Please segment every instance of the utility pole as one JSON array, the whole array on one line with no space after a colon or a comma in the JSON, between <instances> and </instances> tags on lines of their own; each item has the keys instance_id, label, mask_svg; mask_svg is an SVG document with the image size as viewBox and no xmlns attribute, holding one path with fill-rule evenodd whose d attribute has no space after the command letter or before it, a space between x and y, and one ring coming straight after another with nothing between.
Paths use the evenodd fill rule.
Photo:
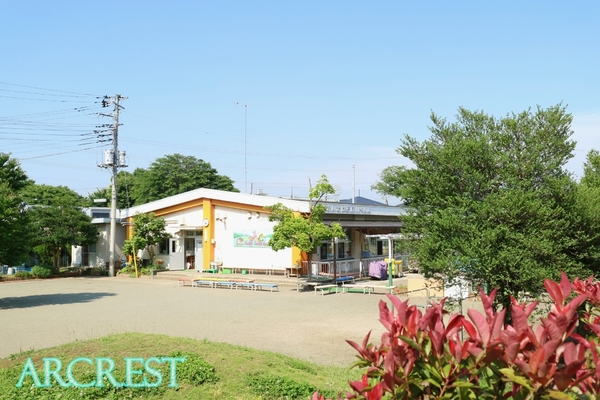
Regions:
<instances>
[{"instance_id":1,"label":"utility pole","mask_svg":"<svg viewBox=\"0 0 600 400\"><path fill-rule=\"evenodd\" d=\"M114 104L113 114L99 114L99 115L113 118L112 132L113 150L109 149L105 150L104 164L98 165L102 168L112 168L112 180L111 203L110 217L109 258L109 276L115 277L115 256L116 216L117 194L117 178L118 168L127 166L125 162L125 151L119 153L118 146L119 113L122 107L119 103L120 101L128 98L117 94L113 97L105 96L102 102L103 107L107 107L111 104Z\"/></svg>"}]
</instances>

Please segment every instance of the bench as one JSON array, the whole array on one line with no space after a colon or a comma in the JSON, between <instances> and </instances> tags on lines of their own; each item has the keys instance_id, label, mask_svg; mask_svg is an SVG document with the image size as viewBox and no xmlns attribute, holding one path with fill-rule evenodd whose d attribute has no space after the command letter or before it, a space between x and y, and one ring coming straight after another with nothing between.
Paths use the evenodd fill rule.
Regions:
<instances>
[{"instance_id":1,"label":"bench","mask_svg":"<svg viewBox=\"0 0 600 400\"><path fill-rule=\"evenodd\" d=\"M351 288L352 289L362 289L364 295L365 294L370 294L375 291L373 286L357 284L345 284L343 285L342 286L342 293L349 292Z\"/></svg>"},{"instance_id":2,"label":"bench","mask_svg":"<svg viewBox=\"0 0 600 400\"><path fill-rule=\"evenodd\" d=\"M228 287L231 289L232 289L237 286L237 282L227 281L214 281L213 283L213 287L219 287L223 286L224 287Z\"/></svg>"},{"instance_id":3,"label":"bench","mask_svg":"<svg viewBox=\"0 0 600 400\"><path fill-rule=\"evenodd\" d=\"M343 277L339 277L335 279L335 282L338 283L353 282L355 278L352 276L345 276Z\"/></svg>"},{"instance_id":4,"label":"bench","mask_svg":"<svg viewBox=\"0 0 600 400\"><path fill-rule=\"evenodd\" d=\"M314 293L316 294L318 290L321 290L321 295L324 295L324 293L326 289L329 291L329 289L334 288L336 293L338 292L338 285L334 284L324 284L326 285L322 285L314 286Z\"/></svg>"},{"instance_id":5,"label":"bench","mask_svg":"<svg viewBox=\"0 0 600 400\"><path fill-rule=\"evenodd\" d=\"M254 286L255 286L255 290L258 289L269 288L272 293L274 289L277 291L278 291L279 284L263 283L255 283Z\"/></svg>"},{"instance_id":6,"label":"bench","mask_svg":"<svg viewBox=\"0 0 600 400\"><path fill-rule=\"evenodd\" d=\"M195 280L191 282L193 287L207 286L213 288L215 283L214 281L206 280Z\"/></svg>"},{"instance_id":7,"label":"bench","mask_svg":"<svg viewBox=\"0 0 600 400\"><path fill-rule=\"evenodd\" d=\"M193 284L194 280L190 278L181 278L179 279L178 280L178 286L186 286L186 282L190 282L193 287Z\"/></svg>"},{"instance_id":8,"label":"bench","mask_svg":"<svg viewBox=\"0 0 600 400\"><path fill-rule=\"evenodd\" d=\"M243 288L247 288L251 290L255 290L256 288L256 284L252 282L236 282L236 289L239 287Z\"/></svg>"}]
</instances>

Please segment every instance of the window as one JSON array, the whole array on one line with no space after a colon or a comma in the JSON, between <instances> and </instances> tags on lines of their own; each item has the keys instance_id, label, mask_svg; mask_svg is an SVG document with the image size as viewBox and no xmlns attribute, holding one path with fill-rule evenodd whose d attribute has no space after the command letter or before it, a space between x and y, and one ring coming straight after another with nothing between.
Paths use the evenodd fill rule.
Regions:
<instances>
[{"instance_id":1,"label":"window","mask_svg":"<svg viewBox=\"0 0 600 400\"><path fill-rule=\"evenodd\" d=\"M158 243L158 254L169 254L169 239L165 239L164 241Z\"/></svg>"}]
</instances>

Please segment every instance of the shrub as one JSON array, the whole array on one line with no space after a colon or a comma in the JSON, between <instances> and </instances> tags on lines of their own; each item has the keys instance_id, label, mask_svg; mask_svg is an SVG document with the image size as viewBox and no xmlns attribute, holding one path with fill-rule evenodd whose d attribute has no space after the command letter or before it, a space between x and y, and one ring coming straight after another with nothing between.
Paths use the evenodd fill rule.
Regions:
<instances>
[{"instance_id":1,"label":"shrub","mask_svg":"<svg viewBox=\"0 0 600 400\"><path fill-rule=\"evenodd\" d=\"M248 385L254 393L267 399L294 399L307 398L318 389L308 383L300 383L288 378L271 375L265 375L258 373L249 376Z\"/></svg>"},{"instance_id":2,"label":"shrub","mask_svg":"<svg viewBox=\"0 0 600 400\"><path fill-rule=\"evenodd\" d=\"M42 266L34 266L31 270L31 275L36 278L42 278L42 279L46 278L50 278L53 274L52 270Z\"/></svg>"},{"instance_id":3,"label":"shrub","mask_svg":"<svg viewBox=\"0 0 600 400\"><path fill-rule=\"evenodd\" d=\"M513 298L511 309L512 323L504 322L506 310L495 311L492 306L496 293L496 289L488 296L480 289L485 316L472 308L468 312L469 319L455 313L444 323L444 300L428 308L424 314L415 306L411 306L394 296L387 295L395 309L391 311L383 300L379 303L380 320L386 330L379 345L369 344L369 333L361 343L347 342L359 352L359 360L355 365L366 369L361 381L351 382L349 398L381 399L385 396L397 399L488 398L543 399L596 399L600 394L600 351L598 336L600 332L600 312L596 299L600 299L600 285L591 279L581 282L576 279L573 285L563 273L560 284L546 279L544 284L553 303L550 312L535 326L528 323L529 318L538 303L520 304ZM465 339L460 338L461 329L467 334ZM319 394L315 393L312 399L320 399ZM592 301L582 306L589 296Z\"/></svg>"},{"instance_id":4,"label":"shrub","mask_svg":"<svg viewBox=\"0 0 600 400\"><path fill-rule=\"evenodd\" d=\"M174 351L169 354L169 357L185 357L185 362L181 363L177 365L177 378L183 382L186 382L192 385L197 386L211 382L217 382L218 378L216 374L214 366L208 363L197 354L193 353L185 353L178 351Z\"/></svg>"},{"instance_id":5,"label":"shrub","mask_svg":"<svg viewBox=\"0 0 600 400\"><path fill-rule=\"evenodd\" d=\"M33 278L30 272L24 271L20 271L16 273L15 272L14 277L18 278L27 279Z\"/></svg>"}]
</instances>

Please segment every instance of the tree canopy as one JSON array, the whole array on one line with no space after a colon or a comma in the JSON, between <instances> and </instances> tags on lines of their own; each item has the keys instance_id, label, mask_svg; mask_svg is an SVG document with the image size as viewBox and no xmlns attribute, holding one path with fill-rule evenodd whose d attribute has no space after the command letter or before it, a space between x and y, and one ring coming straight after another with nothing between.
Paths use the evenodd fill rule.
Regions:
<instances>
[{"instance_id":1,"label":"tree canopy","mask_svg":"<svg viewBox=\"0 0 600 400\"><path fill-rule=\"evenodd\" d=\"M32 236L31 230L29 227L29 216L25 211L22 195L19 192L29 181L26 174L21 168L17 160L11 158L8 154L0 153L0 244L0 264L15 265L25 261L30 250L30 243Z\"/></svg>"},{"instance_id":2,"label":"tree canopy","mask_svg":"<svg viewBox=\"0 0 600 400\"><path fill-rule=\"evenodd\" d=\"M82 208L87 202L86 198L65 186L54 186L42 184L36 184L31 181L20 190L23 199L29 206L26 212L30 221L29 228L33 236L33 250L39 255L43 262L52 263L55 269L59 268L60 257L63 250L69 251L72 245L87 245L95 242L98 235L97 227L91 223L91 218L82 212Z\"/></svg>"},{"instance_id":3,"label":"tree canopy","mask_svg":"<svg viewBox=\"0 0 600 400\"><path fill-rule=\"evenodd\" d=\"M497 300L504 305L509 304L509 296L525 292L538 293L542 291L544 278L558 279L561 269L570 275L585 274L590 262L583 254L590 255L591 238L584 228L576 183L563 168L572 154L575 144L570 138L572 117L561 104L545 109L528 110L500 118L460 108L455 122L451 123L432 113L431 138L422 142L406 135L397 151L414 163L414 167L390 167L383 171L380 182L372 187L383 194L401 197L408 207L408 215L403 218L403 232L413 239L414 253L427 277L441 276L450 281L460 277L490 288L499 287Z\"/></svg>"},{"instance_id":4,"label":"tree canopy","mask_svg":"<svg viewBox=\"0 0 600 400\"><path fill-rule=\"evenodd\" d=\"M208 163L193 156L184 156L180 154L172 154L156 159L148 169L138 168L132 173L125 171L120 171L117 178L117 208L124 208L131 207L200 188L204 188L238 192L240 191L234 187L234 181L227 176L218 174L217 170ZM90 200L93 196L106 198L110 201L110 188L102 188L89 195Z\"/></svg>"},{"instance_id":5,"label":"tree canopy","mask_svg":"<svg viewBox=\"0 0 600 400\"><path fill-rule=\"evenodd\" d=\"M322 222L322 218L326 210L324 205L319 203L326 194L335 194L335 189L329 182L326 176L323 174L315 186L309 189L310 209L307 214L300 214L285 206L281 203L277 203L271 206L266 206L265 209L270 212L268 220L277 222L273 229L273 235L268 245L274 250L278 251L286 248L295 247L307 254L308 259L309 269L311 264L313 251L323 241L330 240L336 237L340 238L344 238L345 234L342 228L338 223L334 223L329 226Z\"/></svg>"}]
</instances>

